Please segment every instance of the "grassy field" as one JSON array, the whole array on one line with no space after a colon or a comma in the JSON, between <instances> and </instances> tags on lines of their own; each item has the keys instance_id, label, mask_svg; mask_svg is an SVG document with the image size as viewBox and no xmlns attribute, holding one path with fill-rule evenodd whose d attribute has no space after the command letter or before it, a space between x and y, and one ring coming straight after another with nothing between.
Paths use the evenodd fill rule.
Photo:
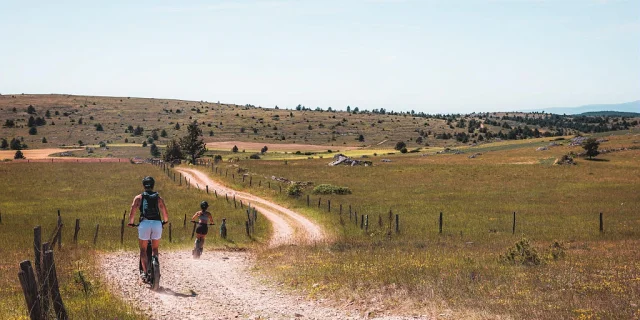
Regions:
<instances>
[{"instance_id":1,"label":"grassy field","mask_svg":"<svg viewBox=\"0 0 640 320\"><path fill-rule=\"evenodd\" d=\"M149 149L140 147L144 141L149 141L153 131L157 132L156 144L165 146L170 139L177 139L185 135L187 125L195 120L199 123L206 143L221 143L232 141L255 143L257 147L247 148L247 152L258 149L264 144L281 144L321 145L333 150L357 147L391 150L399 140L405 142L409 150L420 147L457 148L470 145L475 141L481 143L480 138L484 133L472 128L469 141L464 143L451 139L436 139L437 134L469 133L468 128L456 124L463 117L466 124L473 119L476 123L490 120L514 127L525 127L525 123L500 119L505 113L459 115L449 121L444 116L427 118L414 117L406 114L398 115L382 114L295 110L295 106L282 106L278 109L200 101L144 98L59 95L26 95L0 95L0 137L10 142L14 137L30 148L48 148L65 146L94 145L104 142L108 145L126 145L141 148L121 149L132 152L131 156L150 155ZM35 134L29 134L28 120L31 116L45 120L46 124L38 126ZM487 123L484 129L496 134L500 131L507 133L509 129ZM510 117L518 115L524 118L534 118L546 116L541 114L509 113ZM139 126L143 129L140 135L134 135L133 130ZM14 127L4 126L7 120L14 122ZM318 151L314 146L299 151ZM36 110L30 115L27 111L30 105ZM627 122L634 122L639 118L628 118ZM357 140L361 134L365 141ZM543 132L550 128L538 128ZM618 121L618 117L609 120ZM532 130L536 126L528 125ZM417 143L419 136L422 142ZM98 132L98 124L102 130Z\"/></svg>"},{"instance_id":2,"label":"grassy field","mask_svg":"<svg viewBox=\"0 0 640 320\"><path fill-rule=\"evenodd\" d=\"M421 156L417 154L386 155L392 162L380 162L381 156L369 158L375 162L373 167L327 167L327 159L284 161L241 161L232 165L248 169L255 181L273 176L317 184L326 183L348 187L354 192L349 195L313 195L309 186L298 199L276 193L275 198L322 221L336 232L339 241L330 245L310 248L286 247L261 252L261 269L273 274L285 283L308 294L342 299L380 313L392 309L416 314L454 311L454 317L471 318L493 318L501 316L517 319L630 319L640 317L640 157L638 134L607 136L608 141L601 144L601 149L632 148L628 150L600 155L597 162L579 158L576 166L552 166L554 159L571 151L580 152L581 147L557 146L545 151L536 151L538 145L550 143L522 141L519 147L514 143L491 150L485 150L476 158L468 158L470 153ZM526 238L540 260L540 265L530 266L505 262L500 258ZM396 235L394 222L389 229L389 210L399 215L400 232ZM362 215L369 215L368 231L360 229ZM358 224L347 214L349 204L358 215ZM268 197L274 194L254 186L250 190ZM443 212L443 233L439 235L438 222L439 212ZM604 233L599 232L599 212L604 215ZM512 234L513 212L516 212L516 232ZM327 213L327 200L331 200L333 212ZM249 188L246 184L235 182L235 188ZM311 206L307 208L306 195L311 197ZM342 217L338 213L340 203L343 207ZM321 208L316 207L321 196Z\"/></svg>"},{"instance_id":3,"label":"grassy field","mask_svg":"<svg viewBox=\"0 0 640 320\"><path fill-rule=\"evenodd\" d=\"M64 225L61 250L54 250L62 294L71 319L139 319L144 317L113 295L102 281L96 269L96 253L114 250L128 250L137 255L137 233L135 229L125 228L124 244L120 245L120 221L126 209L127 214L134 196L141 192L141 179L146 175L153 175L156 179L156 189L166 199L173 233L173 243L169 243L168 231L166 225L160 250L185 249L191 247L191 223L183 229L183 219L185 214L190 218L199 208L200 200L208 200L217 225L215 231L207 241L207 247L250 247L264 241L270 227L264 224L258 224L254 241L244 235L245 214L224 201L215 201L214 196L173 182L158 168L150 165L138 165L111 163L0 163L0 211L2 219L0 228L0 319L25 319L27 314L24 300L17 276L19 262L23 260L33 260L33 226L42 225L44 239L49 239L57 220L57 210L61 211ZM223 217L227 218L228 239L224 240L219 237L217 230ZM92 291L85 294L77 281L80 272L91 284ZM80 219L81 228L77 246L72 243L74 225L76 217ZM101 224L97 245L92 244L96 224Z\"/></svg>"}]
</instances>

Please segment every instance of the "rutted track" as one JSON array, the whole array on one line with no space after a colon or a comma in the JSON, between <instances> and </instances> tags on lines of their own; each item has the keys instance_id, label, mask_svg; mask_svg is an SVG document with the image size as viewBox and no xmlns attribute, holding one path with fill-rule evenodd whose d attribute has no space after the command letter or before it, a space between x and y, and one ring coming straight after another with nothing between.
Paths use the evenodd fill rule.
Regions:
<instances>
[{"instance_id":1,"label":"rutted track","mask_svg":"<svg viewBox=\"0 0 640 320\"><path fill-rule=\"evenodd\" d=\"M299 244L325 240L325 234L319 226L300 214L274 203L248 193L236 191L220 184L211 179L205 174L195 169L179 168L175 170L180 172L191 182L203 187L208 186L211 191L215 190L221 195L226 194L230 197L236 197L236 199L247 201L269 220L274 224L274 233L270 241L270 246L276 246L284 244Z\"/></svg>"},{"instance_id":2,"label":"rutted track","mask_svg":"<svg viewBox=\"0 0 640 320\"><path fill-rule=\"evenodd\" d=\"M359 319L363 318L357 310L349 311L328 307L323 303L283 292L277 284L250 271L255 262L252 254L244 252L234 252L208 251L198 260L192 259L190 251L180 251L168 252L161 250L160 262L162 271L161 290L156 293L138 281L137 252L123 251L103 255L100 260L104 275L113 290L140 309L152 319L254 319ZM301 215L288 209L250 194L236 191L223 186L213 181L205 174L195 169L179 168L180 172L193 182L217 191L249 202L259 210L261 214L272 222L274 232L269 242L270 246L290 244L303 244L326 240L326 236L322 228ZM402 319L398 317L385 317L385 319Z\"/></svg>"}]
</instances>

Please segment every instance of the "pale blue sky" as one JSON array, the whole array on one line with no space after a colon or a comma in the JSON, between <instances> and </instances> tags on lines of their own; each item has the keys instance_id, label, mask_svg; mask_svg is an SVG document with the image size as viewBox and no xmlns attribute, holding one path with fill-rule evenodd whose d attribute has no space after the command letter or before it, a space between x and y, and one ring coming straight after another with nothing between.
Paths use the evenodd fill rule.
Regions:
<instances>
[{"instance_id":1,"label":"pale blue sky","mask_svg":"<svg viewBox=\"0 0 640 320\"><path fill-rule=\"evenodd\" d=\"M342 109L349 105L363 109L413 110L431 113L456 113L575 106L594 103L618 103L640 99L640 1L589 0L378 0L308 1L279 0L197 1L0 1L0 93L57 93L168 98L286 107L303 106Z\"/></svg>"}]
</instances>

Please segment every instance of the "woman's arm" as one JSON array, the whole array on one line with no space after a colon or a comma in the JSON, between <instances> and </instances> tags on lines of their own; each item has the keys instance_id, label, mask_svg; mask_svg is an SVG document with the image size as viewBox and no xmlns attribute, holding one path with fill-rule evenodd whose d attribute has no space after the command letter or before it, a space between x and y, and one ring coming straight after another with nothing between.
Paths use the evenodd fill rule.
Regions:
<instances>
[{"instance_id":1,"label":"woman's arm","mask_svg":"<svg viewBox=\"0 0 640 320\"><path fill-rule=\"evenodd\" d=\"M197 211L191 219L191 221L195 221L195 219L199 217L200 213L200 211L198 211L198 213Z\"/></svg>"}]
</instances>

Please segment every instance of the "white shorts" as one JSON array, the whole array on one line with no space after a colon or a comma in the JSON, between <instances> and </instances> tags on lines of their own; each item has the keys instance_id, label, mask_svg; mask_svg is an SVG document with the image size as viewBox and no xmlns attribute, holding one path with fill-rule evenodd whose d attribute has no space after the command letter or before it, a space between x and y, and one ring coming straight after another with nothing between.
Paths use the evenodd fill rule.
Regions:
<instances>
[{"instance_id":1,"label":"white shorts","mask_svg":"<svg viewBox=\"0 0 640 320\"><path fill-rule=\"evenodd\" d=\"M158 220L144 220L139 223L138 230L140 240L160 240L162 233L162 222Z\"/></svg>"}]
</instances>

